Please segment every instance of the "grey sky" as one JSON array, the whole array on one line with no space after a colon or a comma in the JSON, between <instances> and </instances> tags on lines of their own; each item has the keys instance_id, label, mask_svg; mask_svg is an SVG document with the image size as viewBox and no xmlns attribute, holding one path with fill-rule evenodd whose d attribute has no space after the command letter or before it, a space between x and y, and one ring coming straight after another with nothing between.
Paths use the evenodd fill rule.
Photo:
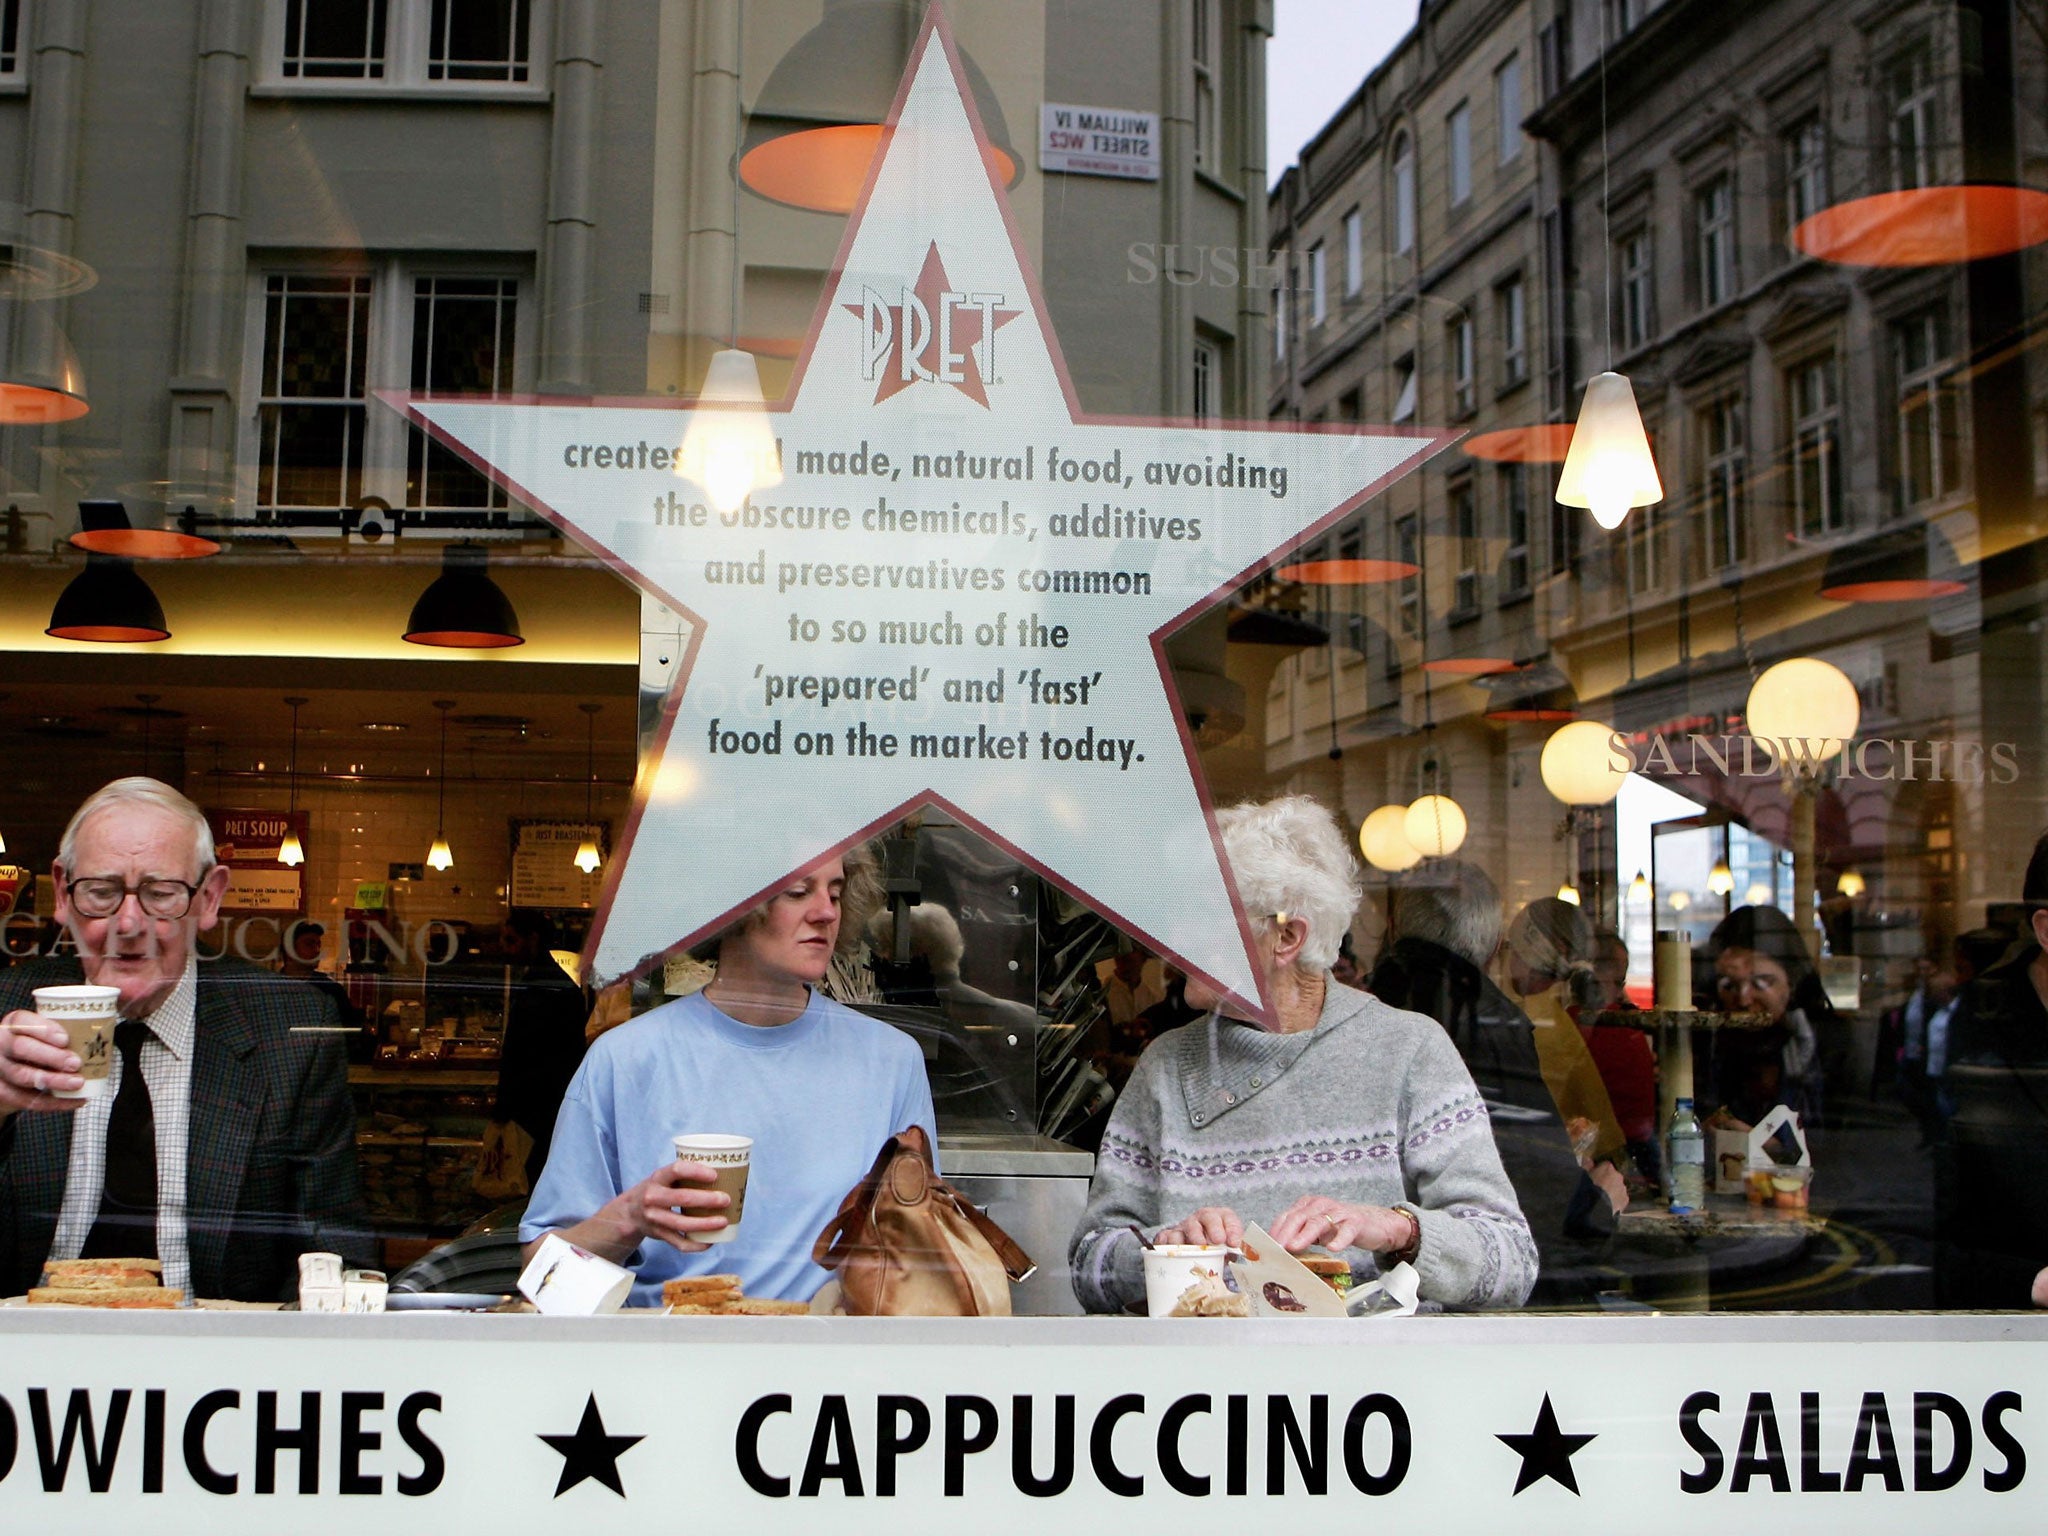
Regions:
<instances>
[{"instance_id":1,"label":"grey sky","mask_svg":"<svg viewBox=\"0 0 2048 1536\"><path fill-rule=\"evenodd\" d=\"M1275 34L1268 48L1267 127L1269 183L1275 181L1298 157L1299 150L1338 110L1367 75L1415 24L1418 0L1275 0Z\"/></svg>"}]
</instances>

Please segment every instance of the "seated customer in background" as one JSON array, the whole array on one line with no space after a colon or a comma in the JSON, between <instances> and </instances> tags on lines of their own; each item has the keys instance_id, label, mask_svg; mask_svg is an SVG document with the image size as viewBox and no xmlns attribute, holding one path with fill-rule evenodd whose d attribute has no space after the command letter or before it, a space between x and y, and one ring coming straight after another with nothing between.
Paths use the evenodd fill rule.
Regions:
<instances>
[{"instance_id":1,"label":"seated customer in background","mask_svg":"<svg viewBox=\"0 0 2048 1536\"><path fill-rule=\"evenodd\" d=\"M1624 1179L1612 1163L1595 1160L1590 1127L1578 1127L1587 1147L1575 1149L1566 1118L1552 1096L1531 1019L1485 974L1501 943L1501 904L1497 889L1484 871L1469 863L1445 859L1418 873L1418 883L1396 889L1391 910L1390 941L1369 979L1368 989L1391 1006L1416 1010L1436 1020L1449 1036L1487 1103L1497 1149L1540 1253L1540 1274L1530 1300L1543 1305L1591 1305L1610 1276L1604 1266L1607 1244L1628 1201Z\"/></svg>"},{"instance_id":2,"label":"seated customer in background","mask_svg":"<svg viewBox=\"0 0 2048 1536\"><path fill-rule=\"evenodd\" d=\"M880 894L871 854L858 847L801 873L716 940L717 974L702 991L654 1009L602 1035L592 1044L563 1101L546 1165L520 1226L528 1257L550 1230L635 1272L634 1303L658 1304L664 1280L702 1273L737 1273L749 1296L806 1301L828 1277L811 1259L812 1243L894 1133L918 1124L936 1146L935 1118L921 1050L907 1035L832 1001L816 990L841 942L853 943ZM671 1138L685 1132L741 1134L753 1138L745 1211L738 1236L713 1248L698 1237L726 1226L727 1197L713 1189L709 1165L676 1161Z\"/></svg>"},{"instance_id":3,"label":"seated customer in background","mask_svg":"<svg viewBox=\"0 0 2048 1536\"><path fill-rule=\"evenodd\" d=\"M1358 867L1330 812L1305 796L1223 810L1216 816L1226 855L1252 927L1260 978L1276 1017L1264 1026L1220 1011L1216 993L1196 978L1187 983L1189 1002L1210 1012L1147 1045L1104 1134L1087 1208L1070 1245L1071 1283L1085 1308L1103 1313L1142 1306L1144 1286L1136 1224L1157 1242L1236 1243L1250 1219L1295 1253L1316 1245L1350 1258L1355 1273L1367 1276L1401 1258L1416 1265L1423 1300L1458 1307L1518 1307L1536 1277L1536 1251L1497 1153L1480 1098L1449 1040L1433 1022L1329 981L1329 969L1362 896Z\"/></svg>"}]
</instances>

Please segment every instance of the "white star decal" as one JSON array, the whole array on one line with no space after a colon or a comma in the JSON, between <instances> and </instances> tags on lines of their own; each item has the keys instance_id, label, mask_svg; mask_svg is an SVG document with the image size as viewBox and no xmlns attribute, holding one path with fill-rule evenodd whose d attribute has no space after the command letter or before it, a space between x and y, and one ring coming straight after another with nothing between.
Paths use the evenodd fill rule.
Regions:
<instances>
[{"instance_id":1,"label":"white star decal","mask_svg":"<svg viewBox=\"0 0 2048 1536\"><path fill-rule=\"evenodd\" d=\"M784 401L770 412L785 478L726 519L670 465L695 412L669 404L392 398L391 402L694 626L593 926L589 970L603 979L641 970L730 921L798 871L927 802L939 805L1190 972L1263 1013L1248 924L1235 901L1162 647L1164 637L1451 441L1450 436L1388 428L1261 428L1086 416L1079 409L1033 273L978 146L982 139L945 24L931 8L888 133Z\"/></svg>"}]
</instances>

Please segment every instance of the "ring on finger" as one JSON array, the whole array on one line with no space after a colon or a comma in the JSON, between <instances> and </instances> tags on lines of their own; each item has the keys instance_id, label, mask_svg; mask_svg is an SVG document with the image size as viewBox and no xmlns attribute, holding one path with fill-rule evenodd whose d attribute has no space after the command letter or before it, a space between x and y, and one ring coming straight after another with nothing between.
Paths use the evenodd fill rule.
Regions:
<instances>
[{"instance_id":1,"label":"ring on finger","mask_svg":"<svg viewBox=\"0 0 2048 1536\"><path fill-rule=\"evenodd\" d=\"M1323 1219L1329 1231L1334 1234L1338 1230L1340 1223L1337 1217L1328 1213L1324 1213Z\"/></svg>"}]
</instances>

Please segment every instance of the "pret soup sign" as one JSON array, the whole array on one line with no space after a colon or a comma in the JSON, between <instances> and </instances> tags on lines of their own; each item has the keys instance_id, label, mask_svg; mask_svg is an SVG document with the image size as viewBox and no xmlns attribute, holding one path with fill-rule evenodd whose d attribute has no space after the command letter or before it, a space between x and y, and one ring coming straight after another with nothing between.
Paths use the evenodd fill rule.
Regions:
<instances>
[{"instance_id":1,"label":"pret soup sign","mask_svg":"<svg viewBox=\"0 0 2048 1536\"><path fill-rule=\"evenodd\" d=\"M593 927L592 970L602 978L646 968L665 951L716 927L796 871L925 802L938 803L1223 991L1257 1002L1247 936L1220 860L1161 640L1447 441L1401 428L1259 429L1093 417L1081 411L1033 274L980 152L980 130L936 11L915 48L887 146L853 222L749 492L718 498L683 473L692 424L731 423L732 408L391 398L414 419L691 621L690 644Z\"/></svg>"},{"instance_id":2,"label":"pret soup sign","mask_svg":"<svg viewBox=\"0 0 2048 1536\"><path fill-rule=\"evenodd\" d=\"M966 1524L985 1536L1067 1530L1183 1531L1216 1517L1350 1528L1532 1532L1853 1529L1859 1532L2037 1531L2044 1441L2039 1420L2048 1331L2031 1319L1416 1319L1401 1323L1045 1320L904 1321L233 1316L89 1317L0 1313L0 1520L9 1530L270 1532L341 1520L368 1530L562 1531L602 1519L737 1531L930 1531Z\"/></svg>"}]
</instances>

